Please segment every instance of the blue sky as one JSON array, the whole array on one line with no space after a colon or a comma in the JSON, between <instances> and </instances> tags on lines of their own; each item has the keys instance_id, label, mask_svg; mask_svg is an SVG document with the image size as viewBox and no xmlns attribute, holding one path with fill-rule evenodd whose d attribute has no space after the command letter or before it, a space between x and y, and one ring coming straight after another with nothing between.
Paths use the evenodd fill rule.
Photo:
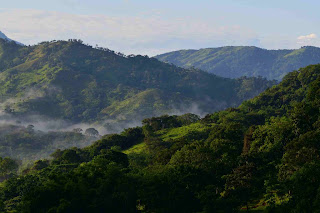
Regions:
<instances>
[{"instance_id":1,"label":"blue sky","mask_svg":"<svg viewBox=\"0 0 320 213\"><path fill-rule=\"evenodd\" d=\"M90 44L106 47L129 54L145 54L152 55L178 49L193 49L231 45L252 45L270 49L298 48L307 45L320 46L320 31L319 27L320 21L320 1L314 0L270 0L266 1L258 0L199 0L195 1L187 0L99 0L57 0L53 1L39 0L12 0L1 3L0 16L0 30L11 38L27 44L35 44L42 41L58 39L79 38Z\"/></svg>"}]
</instances>

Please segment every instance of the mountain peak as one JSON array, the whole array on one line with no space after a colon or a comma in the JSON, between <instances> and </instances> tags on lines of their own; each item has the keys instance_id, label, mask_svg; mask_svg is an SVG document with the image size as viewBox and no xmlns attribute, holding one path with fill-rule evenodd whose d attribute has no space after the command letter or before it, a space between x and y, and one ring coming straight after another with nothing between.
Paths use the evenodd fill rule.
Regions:
<instances>
[{"instance_id":1,"label":"mountain peak","mask_svg":"<svg viewBox=\"0 0 320 213\"><path fill-rule=\"evenodd\" d=\"M7 40L10 40L5 34L0 31L0 38Z\"/></svg>"},{"instance_id":2,"label":"mountain peak","mask_svg":"<svg viewBox=\"0 0 320 213\"><path fill-rule=\"evenodd\" d=\"M9 38L1 31L0 32L0 39L3 39L7 41L12 41L16 43L16 44L23 45L22 43L15 41Z\"/></svg>"}]
</instances>

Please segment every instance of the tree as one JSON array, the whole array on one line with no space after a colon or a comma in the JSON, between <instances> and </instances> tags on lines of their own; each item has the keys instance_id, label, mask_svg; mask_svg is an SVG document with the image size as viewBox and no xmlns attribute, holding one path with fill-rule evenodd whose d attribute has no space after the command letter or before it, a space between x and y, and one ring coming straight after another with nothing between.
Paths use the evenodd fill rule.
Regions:
<instances>
[{"instance_id":1,"label":"tree","mask_svg":"<svg viewBox=\"0 0 320 213\"><path fill-rule=\"evenodd\" d=\"M89 128L85 130L85 135L96 137L100 136L99 135L99 132L94 128Z\"/></svg>"},{"instance_id":2,"label":"tree","mask_svg":"<svg viewBox=\"0 0 320 213\"><path fill-rule=\"evenodd\" d=\"M76 128L72 130L74 131L72 132L79 133L83 132L84 131L80 128Z\"/></svg>"},{"instance_id":3,"label":"tree","mask_svg":"<svg viewBox=\"0 0 320 213\"><path fill-rule=\"evenodd\" d=\"M30 124L27 126L27 131L32 132L34 131L34 125Z\"/></svg>"},{"instance_id":4,"label":"tree","mask_svg":"<svg viewBox=\"0 0 320 213\"><path fill-rule=\"evenodd\" d=\"M192 123L194 123L200 120L200 117L198 115L190 113L188 113L183 115L182 115L177 118L177 119L181 124L182 125L188 125Z\"/></svg>"},{"instance_id":5,"label":"tree","mask_svg":"<svg viewBox=\"0 0 320 213\"><path fill-rule=\"evenodd\" d=\"M258 185L255 182L255 177L256 169L253 163L247 163L245 164L240 166L233 170L232 174L226 175L225 196L233 201L235 204L246 205L247 212L249 209L249 203L257 194L257 189L259 189Z\"/></svg>"},{"instance_id":6,"label":"tree","mask_svg":"<svg viewBox=\"0 0 320 213\"><path fill-rule=\"evenodd\" d=\"M14 160L8 157L2 158L0 156L0 182L4 180L9 178L11 176L15 174L16 174L18 167L18 163Z\"/></svg>"}]
</instances>

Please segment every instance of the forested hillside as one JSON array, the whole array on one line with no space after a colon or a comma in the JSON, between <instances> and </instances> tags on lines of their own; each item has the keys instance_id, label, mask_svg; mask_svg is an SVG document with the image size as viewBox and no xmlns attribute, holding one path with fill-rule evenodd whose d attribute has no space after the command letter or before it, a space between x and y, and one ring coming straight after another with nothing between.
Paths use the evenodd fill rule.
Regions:
<instances>
[{"instance_id":1,"label":"forested hillside","mask_svg":"<svg viewBox=\"0 0 320 213\"><path fill-rule=\"evenodd\" d=\"M309 46L301 47L300 49L288 50L268 50L255 47L243 46L234 47L228 46L229 47L209 48L197 50L183 50L171 52L159 55L154 57L162 61L174 64L178 66L187 68L190 67L195 67L223 77L232 78L237 78L242 76L246 76L250 77L255 76L261 76L270 79L280 80L288 73L299 68L314 64L320 63L320 48Z\"/></svg>"},{"instance_id":2,"label":"forested hillside","mask_svg":"<svg viewBox=\"0 0 320 213\"><path fill-rule=\"evenodd\" d=\"M119 134L106 135L92 145L82 149L75 148L64 150L56 150L51 159L38 161L19 176L15 176L17 168L15 162L8 158L0 160L2 178L7 179L0 186L0 207L3 211L12 212L164 212L235 212L248 210L272 212L317 212L320 207L320 174L319 170L320 162L320 111L320 65L314 65L289 73L280 84L269 89L253 99L243 102L241 106L210 114L201 119L197 115L168 116L154 117L143 120L144 126L128 129Z\"/></svg>"},{"instance_id":3,"label":"forested hillside","mask_svg":"<svg viewBox=\"0 0 320 213\"><path fill-rule=\"evenodd\" d=\"M149 117L156 116L166 113L180 113L192 111L212 112L231 106L237 106L244 100L258 94L275 83L261 78L242 78L234 80L224 78L194 69L182 69L145 56L127 56L102 48L93 48L77 40L46 42L33 46L22 46L0 39L0 106L5 113L18 117L35 114L53 118L64 119L75 122L83 122L104 121L107 127L111 121L122 121L126 124Z\"/></svg>"}]
</instances>

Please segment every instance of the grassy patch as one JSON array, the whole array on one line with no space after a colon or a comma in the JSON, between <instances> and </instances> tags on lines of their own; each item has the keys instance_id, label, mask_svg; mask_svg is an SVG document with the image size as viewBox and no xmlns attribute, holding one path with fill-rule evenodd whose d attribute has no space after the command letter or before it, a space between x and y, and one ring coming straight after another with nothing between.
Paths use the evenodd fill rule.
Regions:
<instances>
[{"instance_id":1,"label":"grassy patch","mask_svg":"<svg viewBox=\"0 0 320 213\"><path fill-rule=\"evenodd\" d=\"M139 153L140 153L146 150L146 145L143 141L142 143L135 145L128 149L123 151L124 154Z\"/></svg>"},{"instance_id":2,"label":"grassy patch","mask_svg":"<svg viewBox=\"0 0 320 213\"><path fill-rule=\"evenodd\" d=\"M157 134L162 140L167 141L171 139L177 139L185 136L193 132L204 132L210 128L206 126L203 124L199 123L195 123L190 125L177 128L166 129L158 131Z\"/></svg>"}]
</instances>

